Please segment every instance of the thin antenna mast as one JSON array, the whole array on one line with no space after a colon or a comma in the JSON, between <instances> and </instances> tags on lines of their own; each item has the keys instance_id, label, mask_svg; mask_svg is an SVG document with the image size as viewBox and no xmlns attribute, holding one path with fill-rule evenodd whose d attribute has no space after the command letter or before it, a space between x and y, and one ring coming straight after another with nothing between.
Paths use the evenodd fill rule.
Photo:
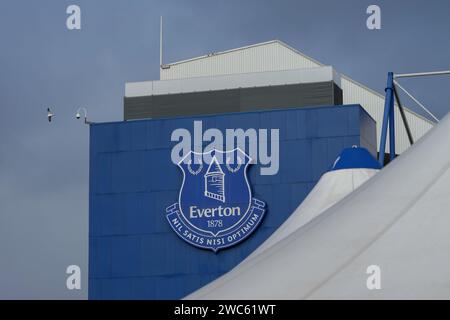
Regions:
<instances>
[{"instance_id":1,"label":"thin antenna mast","mask_svg":"<svg viewBox=\"0 0 450 320\"><path fill-rule=\"evenodd\" d=\"M161 16L160 19L160 68L164 67L163 66L163 16Z\"/></svg>"}]
</instances>

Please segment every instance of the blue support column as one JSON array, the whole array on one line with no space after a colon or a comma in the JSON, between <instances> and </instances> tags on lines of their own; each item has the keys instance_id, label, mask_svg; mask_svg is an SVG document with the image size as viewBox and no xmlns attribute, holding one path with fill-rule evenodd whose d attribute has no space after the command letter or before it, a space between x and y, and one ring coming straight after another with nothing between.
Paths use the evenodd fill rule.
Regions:
<instances>
[{"instance_id":1,"label":"blue support column","mask_svg":"<svg viewBox=\"0 0 450 320\"><path fill-rule=\"evenodd\" d=\"M390 161L394 160L396 152L395 149L395 121L394 117L395 113L394 102L394 97L392 97L392 99L389 116L389 129L390 157Z\"/></svg>"},{"instance_id":2,"label":"blue support column","mask_svg":"<svg viewBox=\"0 0 450 320\"><path fill-rule=\"evenodd\" d=\"M379 155L379 161L381 166L384 167L384 162L386 143L388 126L390 115L390 110L393 109L393 72L388 73L387 85L385 90L386 94L385 99L385 103L383 119L381 134L380 142Z\"/></svg>"}]
</instances>

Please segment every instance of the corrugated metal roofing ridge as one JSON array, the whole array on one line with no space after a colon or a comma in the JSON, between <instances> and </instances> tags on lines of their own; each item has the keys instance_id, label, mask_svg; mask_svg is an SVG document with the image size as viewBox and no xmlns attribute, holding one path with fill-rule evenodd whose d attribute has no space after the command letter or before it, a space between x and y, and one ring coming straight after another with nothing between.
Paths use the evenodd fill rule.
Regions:
<instances>
[{"instance_id":1,"label":"corrugated metal roofing ridge","mask_svg":"<svg viewBox=\"0 0 450 320\"><path fill-rule=\"evenodd\" d=\"M277 39L268 41L250 45L227 50L215 53L192 58L171 63L164 65L172 66L189 62L193 61L207 58L232 52L243 50L250 48L267 45L270 44L277 43L285 47L307 59L321 66L327 66L322 63L303 53L282 41ZM384 95L383 95L372 89L354 80L345 74L339 73L342 77L370 92L384 99ZM430 124L434 125L435 123L427 118L413 111L406 107L403 108L407 111Z\"/></svg>"},{"instance_id":2,"label":"corrugated metal roofing ridge","mask_svg":"<svg viewBox=\"0 0 450 320\"><path fill-rule=\"evenodd\" d=\"M212 53L192 58L164 64L166 66L172 66L181 64L197 60L199 60L211 57L228 53L247 49L251 48L270 44L275 43L280 43L280 41L278 40L272 40L268 41L255 44L245 46L231 49L223 51L217 52Z\"/></svg>"},{"instance_id":3,"label":"corrugated metal roofing ridge","mask_svg":"<svg viewBox=\"0 0 450 320\"><path fill-rule=\"evenodd\" d=\"M277 43L287 48L313 62L321 66L326 66L318 61L294 48L282 41L277 39L268 41L254 44L222 51L208 54L183 60L178 61L170 63L166 63L165 66L172 66L181 64L197 60L208 58L214 56L225 54L232 52L244 50L255 47L262 46L270 44Z\"/></svg>"}]
</instances>

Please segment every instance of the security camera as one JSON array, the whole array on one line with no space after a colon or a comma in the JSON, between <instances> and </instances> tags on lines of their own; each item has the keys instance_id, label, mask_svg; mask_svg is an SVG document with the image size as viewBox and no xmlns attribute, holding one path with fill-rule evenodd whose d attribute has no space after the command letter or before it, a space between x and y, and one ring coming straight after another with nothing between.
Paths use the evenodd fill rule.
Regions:
<instances>
[{"instance_id":1,"label":"security camera","mask_svg":"<svg viewBox=\"0 0 450 320\"><path fill-rule=\"evenodd\" d=\"M82 107L78 108L78 109L76 113L76 119L80 119L82 115L81 113L83 112L84 113L83 117L84 115L84 123L86 124L90 124L90 123L87 118L87 109L83 107Z\"/></svg>"}]
</instances>

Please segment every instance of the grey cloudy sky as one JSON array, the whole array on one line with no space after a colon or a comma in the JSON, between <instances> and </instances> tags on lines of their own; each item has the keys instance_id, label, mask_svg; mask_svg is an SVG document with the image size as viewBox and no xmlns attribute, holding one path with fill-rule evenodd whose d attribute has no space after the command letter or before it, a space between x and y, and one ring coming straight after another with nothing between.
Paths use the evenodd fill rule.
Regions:
<instances>
[{"instance_id":1,"label":"grey cloudy sky","mask_svg":"<svg viewBox=\"0 0 450 320\"><path fill-rule=\"evenodd\" d=\"M367 85L380 92L384 89L387 71L408 72L450 69L450 2L446 0L417 1L315 0L278 1L244 0L196 0L188 1L100 0L90 1L42 0L38 1L2 0L0 6L0 298L85 298L87 294L88 178L88 127L73 118L79 106L87 106L91 120L99 122L122 120L124 82L159 79L159 15L165 16L165 63L273 39L280 39L310 56ZM401 81L441 118L450 109L450 78L405 80ZM82 266L83 291L68 291L65 287L65 269L70 263ZM382 12L382 30L370 32L366 27L366 7L371 4L380 4ZM80 5L82 12L82 31L66 30L66 7L71 4ZM46 120L46 106L51 106L56 114L51 125Z\"/></svg>"}]
</instances>

